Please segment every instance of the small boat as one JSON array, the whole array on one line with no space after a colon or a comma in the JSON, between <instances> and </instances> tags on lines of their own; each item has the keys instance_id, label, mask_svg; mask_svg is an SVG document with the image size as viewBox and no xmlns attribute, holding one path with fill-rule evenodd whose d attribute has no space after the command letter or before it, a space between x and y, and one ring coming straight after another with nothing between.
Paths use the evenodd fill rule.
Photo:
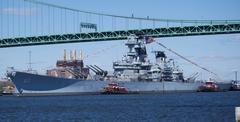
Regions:
<instances>
[{"instance_id":1,"label":"small boat","mask_svg":"<svg viewBox=\"0 0 240 122\"><path fill-rule=\"evenodd\" d=\"M238 76L237 73L239 72L235 71L235 80L232 81L232 84L230 90L233 91L240 91L240 81L236 80L238 79L237 76Z\"/></svg>"},{"instance_id":2,"label":"small boat","mask_svg":"<svg viewBox=\"0 0 240 122\"><path fill-rule=\"evenodd\" d=\"M233 80L232 85L230 89L232 91L240 91L240 82L238 81L234 81Z\"/></svg>"},{"instance_id":3,"label":"small boat","mask_svg":"<svg viewBox=\"0 0 240 122\"><path fill-rule=\"evenodd\" d=\"M101 93L106 94L124 94L128 93L126 88L122 86L118 86L120 85L116 83L109 83L108 85L103 88L103 92Z\"/></svg>"},{"instance_id":4,"label":"small boat","mask_svg":"<svg viewBox=\"0 0 240 122\"><path fill-rule=\"evenodd\" d=\"M213 82L210 78L209 80L205 82L202 86L199 87L197 91L200 92L215 92L220 91L220 90L217 84L214 83L214 80Z\"/></svg>"}]
</instances>

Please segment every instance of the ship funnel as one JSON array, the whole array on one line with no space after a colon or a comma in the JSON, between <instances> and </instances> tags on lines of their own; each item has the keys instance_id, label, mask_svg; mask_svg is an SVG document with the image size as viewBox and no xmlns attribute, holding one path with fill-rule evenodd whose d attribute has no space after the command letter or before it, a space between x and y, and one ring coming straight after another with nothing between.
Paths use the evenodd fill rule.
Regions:
<instances>
[{"instance_id":1,"label":"ship funnel","mask_svg":"<svg viewBox=\"0 0 240 122\"><path fill-rule=\"evenodd\" d=\"M156 63L164 63L165 62L167 57L166 56L164 52L162 51L152 51L155 53Z\"/></svg>"},{"instance_id":2,"label":"ship funnel","mask_svg":"<svg viewBox=\"0 0 240 122\"><path fill-rule=\"evenodd\" d=\"M76 48L74 51L74 59L76 62Z\"/></svg>"},{"instance_id":3,"label":"ship funnel","mask_svg":"<svg viewBox=\"0 0 240 122\"><path fill-rule=\"evenodd\" d=\"M66 49L64 49L64 61L66 61Z\"/></svg>"}]
</instances>

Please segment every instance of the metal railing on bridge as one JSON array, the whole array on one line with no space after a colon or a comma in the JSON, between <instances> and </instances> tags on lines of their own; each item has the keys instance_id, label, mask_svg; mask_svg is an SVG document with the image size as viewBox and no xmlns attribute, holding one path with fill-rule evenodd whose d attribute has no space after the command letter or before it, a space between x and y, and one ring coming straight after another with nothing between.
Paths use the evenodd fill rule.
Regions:
<instances>
[{"instance_id":1,"label":"metal railing on bridge","mask_svg":"<svg viewBox=\"0 0 240 122\"><path fill-rule=\"evenodd\" d=\"M185 20L163 19L159 19L148 17L124 16L116 15L99 13L79 10L58 5L32 0L17 1L13 0L7 0L5 6L15 8L14 10L5 10L5 15L0 16L1 20L0 29L0 48L39 45L54 44L67 43L82 42L94 42L101 41L120 40L127 39L128 36L132 34L138 35L139 34L144 34L144 35L158 38L167 37L185 36L204 35L229 34L240 33L240 20ZM35 10L27 9L20 9L27 6L35 6ZM83 31L85 28L94 29L93 32ZM81 14L86 14L86 21L83 21ZM139 24L139 27L129 27L132 25L136 25ZM93 19L88 22L89 16ZM77 29L80 23L80 30ZM112 22L112 27L108 24ZM144 27L143 22L147 23ZM123 24L127 27L122 28ZM35 15L31 13L35 11ZM104 26L103 22L107 22ZM149 27L149 23L153 25ZM13 14L9 11L15 12ZM67 15L68 13L72 16Z\"/></svg>"}]
</instances>

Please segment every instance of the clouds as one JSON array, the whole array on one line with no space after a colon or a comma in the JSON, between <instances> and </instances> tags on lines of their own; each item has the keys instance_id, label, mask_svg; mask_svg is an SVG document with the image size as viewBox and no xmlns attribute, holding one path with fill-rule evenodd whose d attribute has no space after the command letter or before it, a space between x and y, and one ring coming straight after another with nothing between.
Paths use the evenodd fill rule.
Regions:
<instances>
[{"instance_id":1,"label":"clouds","mask_svg":"<svg viewBox=\"0 0 240 122\"><path fill-rule=\"evenodd\" d=\"M36 13L36 8L3 8L3 10L2 8L0 12L4 14L9 14L20 15L24 16L27 15L31 15Z\"/></svg>"}]
</instances>

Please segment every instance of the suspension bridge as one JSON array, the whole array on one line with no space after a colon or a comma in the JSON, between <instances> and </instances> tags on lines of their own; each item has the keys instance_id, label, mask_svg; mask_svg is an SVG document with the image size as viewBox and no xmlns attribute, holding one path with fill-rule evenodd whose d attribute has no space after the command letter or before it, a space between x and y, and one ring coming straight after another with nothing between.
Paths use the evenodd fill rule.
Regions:
<instances>
[{"instance_id":1,"label":"suspension bridge","mask_svg":"<svg viewBox=\"0 0 240 122\"><path fill-rule=\"evenodd\" d=\"M0 41L0 48L26 46L41 45L65 43L88 42L122 40L127 38L130 34L144 34L144 35L158 38L167 37L185 36L204 35L229 34L240 33L240 20L185 20L163 19L152 18L148 16L144 17L137 17L133 14L130 16L124 16L100 13L80 10L58 5L35 0L1 0L0 3L1 7L0 26L1 30Z\"/></svg>"}]
</instances>

